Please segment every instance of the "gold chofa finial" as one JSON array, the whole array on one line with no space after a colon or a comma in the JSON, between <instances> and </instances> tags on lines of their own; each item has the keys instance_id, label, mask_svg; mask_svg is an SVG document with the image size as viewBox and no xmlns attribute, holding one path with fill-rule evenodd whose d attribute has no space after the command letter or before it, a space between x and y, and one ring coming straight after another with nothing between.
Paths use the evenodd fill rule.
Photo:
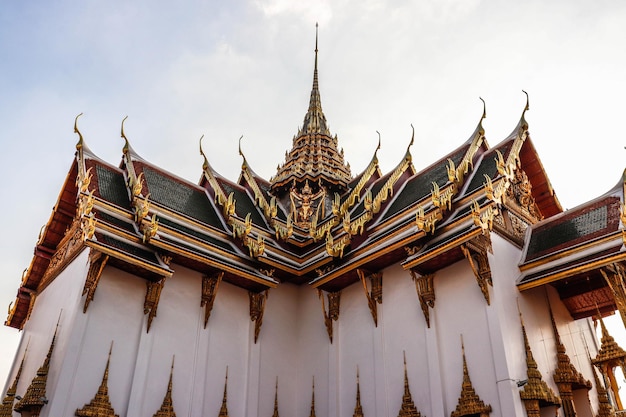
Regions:
<instances>
[{"instance_id":1,"label":"gold chofa finial","mask_svg":"<svg viewBox=\"0 0 626 417\"><path fill-rule=\"evenodd\" d=\"M415 130L413 124L411 124L412 131L412 135L410 143L408 147L409 148L413 145L414 141ZM408 149L407 150L408 152Z\"/></svg>"},{"instance_id":2,"label":"gold chofa finial","mask_svg":"<svg viewBox=\"0 0 626 417\"><path fill-rule=\"evenodd\" d=\"M83 147L83 137L81 133L78 128L77 123L78 118L84 114L82 112L76 116L74 126L74 133L78 134L79 136L79 140L76 145L76 149L79 150Z\"/></svg>"},{"instance_id":3,"label":"gold chofa finial","mask_svg":"<svg viewBox=\"0 0 626 417\"><path fill-rule=\"evenodd\" d=\"M479 97L480 101L481 100L483 104L483 113L481 119L481 120L486 118L486 104L484 99L481 98L483 97Z\"/></svg>"},{"instance_id":4,"label":"gold chofa finial","mask_svg":"<svg viewBox=\"0 0 626 417\"><path fill-rule=\"evenodd\" d=\"M378 135L378 144L376 150L377 152L381 147L381 135L379 131L377 129L376 132Z\"/></svg>"},{"instance_id":5,"label":"gold chofa finial","mask_svg":"<svg viewBox=\"0 0 626 417\"><path fill-rule=\"evenodd\" d=\"M245 156L243 154L241 146L241 142L243 138L243 135L241 135L238 141L239 147L238 145L238 149L239 155L240 155L245 158Z\"/></svg>"},{"instance_id":6,"label":"gold chofa finial","mask_svg":"<svg viewBox=\"0 0 626 417\"><path fill-rule=\"evenodd\" d=\"M123 148L123 153L125 154L129 151L130 147L129 142L125 134L124 129L124 124L128 116L125 116L122 121L121 126L121 137L124 139L125 143L124 147Z\"/></svg>"},{"instance_id":7,"label":"gold chofa finial","mask_svg":"<svg viewBox=\"0 0 626 417\"><path fill-rule=\"evenodd\" d=\"M524 90L521 91L526 95L526 100L525 111L528 111L529 109L529 97L528 93Z\"/></svg>"}]
</instances>

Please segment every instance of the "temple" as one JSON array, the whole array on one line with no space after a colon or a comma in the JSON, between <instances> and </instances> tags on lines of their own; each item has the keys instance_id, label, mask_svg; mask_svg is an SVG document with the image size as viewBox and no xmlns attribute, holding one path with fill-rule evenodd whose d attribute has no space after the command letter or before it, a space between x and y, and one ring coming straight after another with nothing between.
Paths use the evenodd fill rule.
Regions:
<instances>
[{"instance_id":1,"label":"temple","mask_svg":"<svg viewBox=\"0 0 626 417\"><path fill-rule=\"evenodd\" d=\"M322 110L316 41L312 91L305 117L274 176L268 180L256 174L240 148L242 163L238 181L230 181L214 170L200 144L199 183L184 180L142 158L131 146L122 126L123 151L118 165L102 160L90 150L75 120L76 152L54 209L37 241L31 263L24 274L5 324L23 332L2 397L0 417L71 416L389 416L611 416L623 409L614 368L626 366L626 355L607 331L601 318L617 311L626 322L626 213L624 209L625 175L621 176L612 190L571 210L563 211L532 142L527 121L528 99L512 132L495 146L488 145L483 127L484 109L466 140L426 168L417 170L411 159L415 138L407 131L405 155L389 173L380 172L376 148L366 168L354 174ZM600 319L602 340L596 339L594 325Z\"/></svg>"}]
</instances>

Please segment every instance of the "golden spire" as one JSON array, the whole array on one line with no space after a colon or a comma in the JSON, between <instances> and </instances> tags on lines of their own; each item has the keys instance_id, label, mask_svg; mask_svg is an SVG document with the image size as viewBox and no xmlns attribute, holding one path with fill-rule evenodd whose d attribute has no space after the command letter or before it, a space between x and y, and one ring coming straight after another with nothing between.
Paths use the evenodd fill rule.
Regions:
<instances>
[{"instance_id":1,"label":"golden spire","mask_svg":"<svg viewBox=\"0 0 626 417\"><path fill-rule=\"evenodd\" d=\"M110 348L106 365L102 380L94 398L81 409L77 409L74 416L83 417L120 417L115 412L111 404L108 394L108 383L109 367L113 344L113 341Z\"/></svg>"},{"instance_id":2,"label":"golden spire","mask_svg":"<svg viewBox=\"0 0 626 417\"><path fill-rule=\"evenodd\" d=\"M520 396L524 403L528 416L532 417L540 415L539 409L544 406L553 405L560 408L561 403L560 399L547 384L543 381L541 373L538 369L538 365L533 356L530 346L522 317L521 311L519 312L526 355L527 371L527 380L522 391L520 391Z\"/></svg>"},{"instance_id":3,"label":"golden spire","mask_svg":"<svg viewBox=\"0 0 626 417\"><path fill-rule=\"evenodd\" d=\"M451 417L457 417L478 415L481 417L485 417L491 413L492 409L491 405L485 405L484 403L476 393L469 376L466 359L463 340L461 335L463 367L463 377L461 394L458 401L455 411L451 412Z\"/></svg>"},{"instance_id":4,"label":"golden spire","mask_svg":"<svg viewBox=\"0 0 626 417\"><path fill-rule=\"evenodd\" d=\"M172 392L172 388L173 384L172 381L173 377L174 361L173 357L172 362L167 391L163 400L161 407L152 417L177 417L173 407Z\"/></svg>"},{"instance_id":5,"label":"golden spire","mask_svg":"<svg viewBox=\"0 0 626 417\"><path fill-rule=\"evenodd\" d=\"M278 377L276 377L275 393L274 410L272 417L279 417L278 406Z\"/></svg>"},{"instance_id":6,"label":"golden spire","mask_svg":"<svg viewBox=\"0 0 626 417\"><path fill-rule=\"evenodd\" d=\"M54 335L45 359L42 365L38 370L36 375L31 382L24 395L17 403L13 409L21 414L23 410L29 412L33 415L37 416L42 407L48 403L48 399L46 397L46 386L50 363L54 348L58 329L58 321L57 323Z\"/></svg>"},{"instance_id":7,"label":"golden spire","mask_svg":"<svg viewBox=\"0 0 626 417\"><path fill-rule=\"evenodd\" d=\"M596 371L592 365L592 372L594 376L595 383L598 400L598 412L595 417L614 417L615 413L614 409L610 402L608 393L606 389L598 377ZM592 359L589 357L590 363Z\"/></svg>"},{"instance_id":8,"label":"golden spire","mask_svg":"<svg viewBox=\"0 0 626 417\"><path fill-rule=\"evenodd\" d=\"M222 404L219 412L218 417L228 417L227 400L227 392L228 372L228 366L226 369L226 373L224 389Z\"/></svg>"},{"instance_id":9,"label":"golden spire","mask_svg":"<svg viewBox=\"0 0 626 417\"><path fill-rule=\"evenodd\" d=\"M321 103L318 80L318 25L316 22L315 54L315 59L313 81L313 85L310 97L310 101L308 110L305 116L302 128L298 134L321 134L329 136L331 135L327 125L326 119L323 113Z\"/></svg>"},{"instance_id":10,"label":"golden spire","mask_svg":"<svg viewBox=\"0 0 626 417\"><path fill-rule=\"evenodd\" d=\"M360 393L360 392L359 371L357 366L357 378L356 376L357 382L356 405L355 406L353 417L364 417L360 399L361 398Z\"/></svg>"},{"instance_id":11,"label":"golden spire","mask_svg":"<svg viewBox=\"0 0 626 417\"><path fill-rule=\"evenodd\" d=\"M608 381L609 385L609 389L613 392L617 408L622 410L622 404L619 392L619 387L614 372L614 368L618 366L622 368L623 372L626 368L626 353L617 343L609 333L603 321L598 307L596 306L599 319L602 331L601 346L596 358L592 360L592 364L599 368L601 372Z\"/></svg>"},{"instance_id":12,"label":"golden spire","mask_svg":"<svg viewBox=\"0 0 626 417\"><path fill-rule=\"evenodd\" d=\"M406 355L403 350L404 360L404 392L403 399L401 407L399 411L398 417L420 417L421 415L414 404L411 394L409 384L408 376L406 359Z\"/></svg>"},{"instance_id":13,"label":"golden spire","mask_svg":"<svg viewBox=\"0 0 626 417\"><path fill-rule=\"evenodd\" d=\"M609 333L602 319L599 309L598 311L598 315L602 331L601 346L596 358L592 360L592 363L597 366L601 366L604 364L615 364L612 366L621 366L626 360L626 351L623 350Z\"/></svg>"},{"instance_id":14,"label":"golden spire","mask_svg":"<svg viewBox=\"0 0 626 417\"><path fill-rule=\"evenodd\" d=\"M311 92L309 106L302 125L294 139L292 149L286 153L284 163L278 166L276 175L270 179L272 192L278 196L282 196L292 188L300 188L307 179L321 188L331 188L335 191L341 193L347 190L348 185L352 179L349 164L344 163L343 150L339 151L337 137L332 137L324 114L322 110L318 79L318 26L316 23L316 39L313 84Z\"/></svg>"},{"instance_id":15,"label":"golden spire","mask_svg":"<svg viewBox=\"0 0 626 417\"><path fill-rule=\"evenodd\" d=\"M566 352L566 348L562 342L560 337L551 306L549 306L549 309L557 351L557 367L554 372L553 376L554 380L557 384L564 383L572 385L572 389L586 388L591 390L591 382L585 379L583 375L575 368Z\"/></svg>"},{"instance_id":16,"label":"golden spire","mask_svg":"<svg viewBox=\"0 0 626 417\"><path fill-rule=\"evenodd\" d=\"M5 396L0 405L0 417L13 417L13 406L18 383L22 372L25 360L26 354L28 348L26 348L17 373L14 380L12 384L8 389Z\"/></svg>"},{"instance_id":17,"label":"golden spire","mask_svg":"<svg viewBox=\"0 0 626 417\"><path fill-rule=\"evenodd\" d=\"M308 417L316 417L315 410L315 388L314 377L313 375L312 392L312 398L311 405L310 416Z\"/></svg>"}]
</instances>

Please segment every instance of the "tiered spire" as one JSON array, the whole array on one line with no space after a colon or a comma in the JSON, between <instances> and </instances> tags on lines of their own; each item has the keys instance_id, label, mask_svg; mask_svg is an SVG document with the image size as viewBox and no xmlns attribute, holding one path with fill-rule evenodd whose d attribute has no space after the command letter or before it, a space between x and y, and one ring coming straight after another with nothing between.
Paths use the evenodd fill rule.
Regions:
<instances>
[{"instance_id":1,"label":"tiered spire","mask_svg":"<svg viewBox=\"0 0 626 417\"><path fill-rule=\"evenodd\" d=\"M278 406L278 376L276 379L275 392L274 411L272 417L279 417Z\"/></svg>"},{"instance_id":2,"label":"tiered spire","mask_svg":"<svg viewBox=\"0 0 626 417\"><path fill-rule=\"evenodd\" d=\"M304 119L303 126L298 132L298 136L305 134L321 134L330 136L331 134L328 128L325 116L322 110L321 102L321 98L319 90L318 77L318 25L316 22L315 58L312 91L311 91L309 107Z\"/></svg>"},{"instance_id":3,"label":"tiered spire","mask_svg":"<svg viewBox=\"0 0 626 417\"><path fill-rule=\"evenodd\" d=\"M18 371L12 384L7 391L5 396L0 407L0 417L12 417L13 413L13 406L17 388L24 364L26 355L26 352L25 352L20 364Z\"/></svg>"},{"instance_id":4,"label":"tiered spire","mask_svg":"<svg viewBox=\"0 0 626 417\"><path fill-rule=\"evenodd\" d=\"M538 369L538 365L533 356L528 339L521 313L520 311L520 318L526 354L527 372L527 382L521 392L520 390L520 396L524 403L528 417L540 417L540 407L552 405L558 407L562 406L559 398L549 386L543 381L541 373Z\"/></svg>"},{"instance_id":5,"label":"tiered spire","mask_svg":"<svg viewBox=\"0 0 626 417\"><path fill-rule=\"evenodd\" d=\"M615 412L610 402L609 397L607 390L601 382L597 375L596 370L592 367L592 372L594 376L595 383L598 400L598 412L595 417L615 417ZM591 363L591 358L589 358L589 359Z\"/></svg>"},{"instance_id":6,"label":"tiered spire","mask_svg":"<svg viewBox=\"0 0 626 417\"><path fill-rule=\"evenodd\" d=\"M421 417L420 413L417 409L412 399L412 396L410 390L408 376L406 358L405 352L403 352L404 358L404 392L403 399L401 407L399 411L398 417Z\"/></svg>"},{"instance_id":7,"label":"tiered spire","mask_svg":"<svg viewBox=\"0 0 626 417\"><path fill-rule=\"evenodd\" d=\"M176 414L174 410L172 396L173 376L174 362L173 358L172 362L167 391L164 398L160 409L155 413L153 417L176 417Z\"/></svg>"},{"instance_id":8,"label":"tiered spire","mask_svg":"<svg viewBox=\"0 0 626 417\"><path fill-rule=\"evenodd\" d=\"M227 392L228 372L228 366L226 369L226 374L224 388L223 398L222 403L218 417L228 417L227 400Z\"/></svg>"},{"instance_id":9,"label":"tiered spire","mask_svg":"<svg viewBox=\"0 0 626 417\"><path fill-rule=\"evenodd\" d=\"M115 412L111 404L108 394L108 382L109 368L112 349L112 343L111 346L102 380L100 385L94 398L81 409L77 409L74 416L83 417L120 417Z\"/></svg>"},{"instance_id":10,"label":"tiered spire","mask_svg":"<svg viewBox=\"0 0 626 417\"><path fill-rule=\"evenodd\" d=\"M455 411L451 412L451 417L475 416L486 417L491 413L492 409L491 405L484 403L476 393L469 376L463 342L461 339L462 347L463 371L463 378L461 394L458 401Z\"/></svg>"},{"instance_id":11,"label":"tiered spire","mask_svg":"<svg viewBox=\"0 0 626 417\"><path fill-rule=\"evenodd\" d=\"M357 384L356 403L353 416L354 417L364 417L360 399L360 391L359 372L357 367Z\"/></svg>"},{"instance_id":12,"label":"tiered spire","mask_svg":"<svg viewBox=\"0 0 626 417\"><path fill-rule=\"evenodd\" d=\"M622 368L622 372L626 370L626 353L617 343L609 333L598 309L598 315L602 331L601 346L596 358L591 361L597 367L608 380L610 385L609 389L613 392L618 409L622 409L622 403L619 394L619 388L614 373L614 368L618 366Z\"/></svg>"},{"instance_id":13,"label":"tiered spire","mask_svg":"<svg viewBox=\"0 0 626 417\"><path fill-rule=\"evenodd\" d=\"M563 407L563 412L565 417L576 417L573 399L573 390L581 388L591 389L591 382L585 379L581 373L573 366L559 335L552 309L550 308L550 314L557 351L557 366L553 374L553 378L558 387Z\"/></svg>"},{"instance_id":14,"label":"tiered spire","mask_svg":"<svg viewBox=\"0 0 626 417\"><path fill-rule=\"evenodd\" d=\"M46 397L46 387L50 364L51 359L53 352L58 329L58 322L46 357L42 365L38 370L36 375L31 382L24 395L17 403L13 409L19 413L29 412L32 417L38 417L42 407L48 403L48 399Z\"/></svg>"},{"instance_id":15,"label":"tiered spire","mask_svg":"<svg viewBox=\"0 0 626 417\"><path fill-rule=\"evenodd\" d=\"M312 398L311 405L310 416L308 417L316 417L315 410L315 387L314 378L313 376L312 391Z\"/></svg>"},{"instance_id":16,"label":"tiered spire","mask_svg":"<svg viewBox=\"0 0 626 417\"><path fill-rule=\"evenodd\" d=\"M277 175L270 180L272 191L276 194L283 194L287 187L301 188L306 181L321 186L334 188L338 191L345 191L352 177L349 166L344 162L343 151L339 152L337 146L337 137L332 137L324 114L322 110L318 79L318 46L317 25L316 25L315 58L313 82L308 110L304 118L303 125L294 139L292 148L285 156L285 163L277 167Z\"/></svg>"}]
</instances>

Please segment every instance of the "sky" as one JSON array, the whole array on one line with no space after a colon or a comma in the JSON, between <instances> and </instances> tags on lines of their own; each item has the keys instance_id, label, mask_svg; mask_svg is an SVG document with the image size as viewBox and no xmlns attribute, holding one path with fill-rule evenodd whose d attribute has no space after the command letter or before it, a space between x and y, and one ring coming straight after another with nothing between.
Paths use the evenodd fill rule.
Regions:
<instances>
[{"instance_id":1,"label":"sky","mask_svg":"<svg viewBox=\"0 0 626 417\"><path fill-rule=\"evenodd\" d=\"M198 182L203 164L198 151L198 139L205 134L204 149L212 166L224 176L236 182L241 166L237 139L243 134L242 149L253 170L267 179L275 173L306 113L312 80L316 22L319 22L319 82L324 113L355 175L370 161L381 134L382 146L378 154L382 171L389 172L401 159L411 138L411 123L415 128L415 143L411 149L415 166L420 171L467 140L484 112L479 97L485 99L487 118L483 123L488 143L493 146L505 138L516 126L529 93L530 109L526 116L534 144L563 208L572 208L609 190L620 180L624 167L626 95L626 2L601 0L508 1L458 0L385 1L381 0L247 0L174 2L158 0L119 1L4 1L0 10L0 188L0 309L14 300L23 270L29 265L40 228L47 222L73 159L77 137L73 132L74 117L83 112L78 125L90 149L104 160L118 165L122 156L121 121L126 115L125 133L138 155L185 179ZM0 388L6 379L20 335L18 330L0 327Z\"/></svg>"}]
</instances>

